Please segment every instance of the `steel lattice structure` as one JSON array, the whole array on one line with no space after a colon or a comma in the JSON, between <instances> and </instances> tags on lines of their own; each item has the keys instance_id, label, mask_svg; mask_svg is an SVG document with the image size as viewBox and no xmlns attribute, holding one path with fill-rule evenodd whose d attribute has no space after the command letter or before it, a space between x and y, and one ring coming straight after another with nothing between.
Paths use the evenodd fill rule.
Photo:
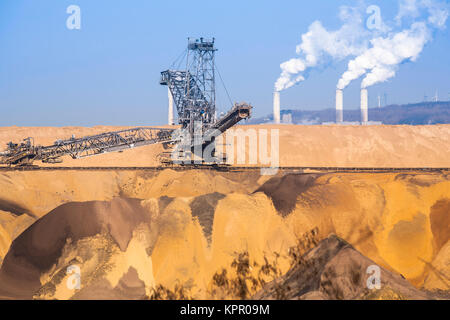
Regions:
<instances>
[{"instance_id":1,"label":"steel lattice structure","mask_svg":"<svg viewBox=\"0 0 450 320\"><path fill-rule=\"evenodd\" d=\"M188 128L192 134L194 122L201 122L205 127L209 127L216 121L215 117L216 107L215 80L215 53L217 50L214 45L214 39L208 40L201 38L198 40L188 40L188 46L186 64L186 70L167 70L162 72L160 84L168 86L172 94L177 110L179 122L183 128Z\"/></svg>"},{"instance_id":2,"label":"steel lattice structure","mask_svg":"<svg viewBox=\"0 0 450 320\"><path fill-rule=\"evenodd\" d=\"M192 138L187 142L189 147L193 150L195 146L201 144L202 150L213 143L217 132L222 133L243 119L250 118L252 108L249 104L243 103L234 105L229 112L219 119L216 119L215 66L215 54L214 39L208 41L201 38L197 40L188 40L186 70L168 70L161 73L160 84L168 86L176 104L179 122L183 130L187 130ZM166 129L142 127L74 139L58 140L51 146L35 146L32 138L28 138L19 144L9 142L6 151L0 153L0 163L11 165L31 164L35 159L47 163L55 163L62 162L61 157L68 155L75 159L152 144L160 143L184 145L175 133L175 129ZM198 140L194 139L194 130L199 123L201 127L202 137Z\"/></svg>"},{"instance_id":3,"label":"steel lattice structure","mask_svg":"<svg viewBox=\"0 0 450 320\"><path fill-rule=\"evenodd\" d=\"M170 129L148 128L147 127L136 128L84 137L77 139L73 138L65 140L57 140L52 146L35 146L31 138L26 138L22 144L8 143L8 149L0 154L1 162L9 165L24 164L29 164L36 160L40 160L45 163L57 163L62 162L61 157L67 155L75 159L111 152L124 150L141 146L158 143L168 143L172 141L172 134L174 130Z\"/></svg>"}]
</instances>

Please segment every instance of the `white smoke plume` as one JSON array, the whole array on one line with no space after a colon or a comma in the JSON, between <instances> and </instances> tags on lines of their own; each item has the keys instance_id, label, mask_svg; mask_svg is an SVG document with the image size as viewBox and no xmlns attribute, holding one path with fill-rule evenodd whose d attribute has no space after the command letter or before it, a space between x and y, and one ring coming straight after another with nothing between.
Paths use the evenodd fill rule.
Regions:
<instances>
[{"instance_id":1,"label":"white smoke plume","mask_svg":"<svg viewBox=\"0 0 450 320\"><path fill-rule=\"evenodd\" d=\"M449 14L448 11L448 6L444 2L431 0L400 0L399 5L399 11L395 19L398 25L400 25L403 19L408 18L412 19L416 19L421 16L422 11L427 11L429 15L428 18L428 23L435 27L440 28L444 27Z\"/></svg>"},{"instance_id":2,"label":"white smoke plume","mask_svg":"<svg viewBox=\"0 0 450 320\"><path fill-rule=\"evenodd\" d=\"M366 88L375 84L383 82L395 76L397 70L399 65L407 61L416 61L427 43L432 40L432 32L434 28L444 28L448 15L448 10L444 4L431 0L401 0L399 4L399 12L396 18L397 24L401 24L402 20L414 20L409 28L403 30L398 32L391 32L385 37L377 37L370 41L371 46L364 52L349 62L348 69L342 76L337 85L337 89L344 89L352 81L357 79L366 74L362 82L361 87ZM423 14L427 17L422 18Z\"/></svg>"},{"instance_id":3,"label":"white smoke plume","mask_svg":"<svg viewBox=\"0 0 450 320\"><path fill-rule=\"evenodd\" d=\"M280 91L284 90L304 80L305 80L305 72L309 69L324 63L327 59L336 60L340 60L350 56L355 56L361 54L367 49L372 32L364 28L364 22L362 13L360 8L353 8L344 6L341 7L339 17L344 22L340 29L333 31L329 31L324 27L320 21L316 21L311 24L307 32L301 36L302 41L296 48L296 52L300 57L291 59L281 64L282 73L275 84L275 90Z\"/></svg>"},{"instance_id":4,"label":"white smoke plume","mask_svg":"<svg viewBox=\"0 0 450 320\"><path fill-rule=\"evenodd\" d=\"M395 76L398 65L406 60L412 61L416 61L419 55L422 51L426 43L431 40L431 35L427 25L423 22L413 23L410 29L393 34L385 38L382 37L371 40L372 47L356 58L348 63L348 69L343 75L339 81L337 87L339 89L343 89L352 81L369 72L363 81L361 87L365 88L379 82L383 82Z\"/></svg>"}]
</instances>

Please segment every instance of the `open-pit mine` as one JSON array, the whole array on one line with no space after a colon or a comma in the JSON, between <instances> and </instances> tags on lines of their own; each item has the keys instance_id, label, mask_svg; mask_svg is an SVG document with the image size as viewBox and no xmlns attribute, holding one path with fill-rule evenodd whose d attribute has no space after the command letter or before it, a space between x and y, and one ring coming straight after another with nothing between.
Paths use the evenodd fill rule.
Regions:
<instances>
[{"instance_id":1,"label":"open-pit mine","mask_svg":"<svg viewBox=\"0 0 450 320\"><path fill-rule=\"evenodd\" d=\"M147 299L170 298L218 299L229 298L280 299L449 299L450 284L450 126L304 126L274 125L270 126L241 126L242 130L256 129L279 130L279 170L273 175L262 175L259 166L233 165L222 168L163 167L158 161L163 145L153 145L81 159L63 158L64 162L55 164L37 162L31 167L3 165L0 170L0 299ZM70 135L84 136L126 129L106 127L82 128L10 128L0 128L0 145L33 136L35 144L45 145ZM380 267L380 286L374 289L367 285L372 266ZM232 285L245 283L243 291Z\"/></svg>"}]
</instances>

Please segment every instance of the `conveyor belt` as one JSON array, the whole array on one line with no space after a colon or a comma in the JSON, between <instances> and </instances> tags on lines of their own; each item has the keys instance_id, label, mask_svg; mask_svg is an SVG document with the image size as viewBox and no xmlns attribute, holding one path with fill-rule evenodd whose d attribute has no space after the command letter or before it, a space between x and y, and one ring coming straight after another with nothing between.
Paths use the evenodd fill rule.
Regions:
<instances>
[{"instance_id":1,"label":"conveyor belt","mask_svg":"<svg viewBox=\"0 0 450 320\"><path fill-rule=\"evenodd\" d=\"M61 171L65 170L82 171L160 171L168 169L179 171L196 170L208 170L234 172L258 171L268 167L239 167L220 165L181 165L179 166L170 166L134 167L60 167L50 166L46 167L34 166L18 166L14 167L0 166L0 172L11 171ZM281 167L277 170L284 172L296 172L301 173L313 171L334 173L332 172L343 173L385 173L394 172L398 173L405 172L421 172L425 173L440 172L450 172L450 168L433 168L429 167L413 168L385 168L341 167Z\"/></svg>"}]
</instances>

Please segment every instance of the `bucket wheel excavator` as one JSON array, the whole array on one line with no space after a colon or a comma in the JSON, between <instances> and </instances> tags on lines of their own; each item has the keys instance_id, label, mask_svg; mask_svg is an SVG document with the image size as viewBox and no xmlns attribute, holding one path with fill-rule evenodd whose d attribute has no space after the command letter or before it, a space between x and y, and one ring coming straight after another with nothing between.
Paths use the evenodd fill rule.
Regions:
<instances>
[{"instance_id":1,"label":"bucket wheel excavator","mask_svg":"<svg viewBox=\"0 0 450 320\"><path fill-rule=\"evenodd\" d=\"M34 161L41 161L45 163L61 163L64 156L69 156L75 159L130 149L136 147L160 143L167 147L184 145L182 149L197 150L201 152L214 143L214 137L224 132L242 120L250 118L252 106L246 103L235 103L229 111L218 119L216 115L215 64L215 49L214 40L207 40L202 38L194 40L188 39L188 46L186 50L185 69L171 69L161 72L160 84L168 87L175 103L178 117L179 128L161 128L141 127L89 136L55 141L53 145L43 146L34 144L34 139L30 137L19 143L8 142L6 151L0 153L0 163L11 166L32 165ZM200 129L202 133L200 139L196 134ZM171 162L169 158L164 162Z\"/></svg>"}]
</instances>

